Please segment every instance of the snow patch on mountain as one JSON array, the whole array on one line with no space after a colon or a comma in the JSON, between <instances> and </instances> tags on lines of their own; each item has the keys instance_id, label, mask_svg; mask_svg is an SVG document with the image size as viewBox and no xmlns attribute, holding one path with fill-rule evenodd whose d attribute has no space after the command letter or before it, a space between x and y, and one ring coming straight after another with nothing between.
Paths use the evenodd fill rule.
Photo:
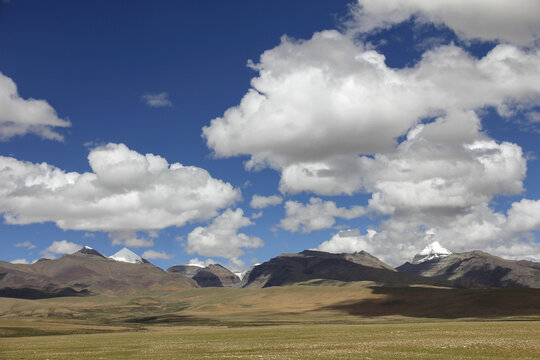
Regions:
<instances>
[{"instance_id":1,"label":"snow patch on mountain","mask_svg":"<svg viewBox=\"0 0 540 360\"><path fill-rule=\"evenodd\" d=\"M194 267L205 268L206 266L196 263L190 263L183 266L192 266Z\"/></svg>"},{"instance_id":2,"label":"snow patch on mountain","mask_svg":"<svg viewBox=\"0 0 540 360\"><path fill-rule=\"evenodd\" d=\"M112 256L109 256L110 259L117 261L131 263L146 263L147 261L127 248L123 248Z\"/></svg>"},{"instance_id":3,"label":"snow patch on mountain","mask_svg":"<svg viewBox=\"0 0 540 360\"><path fill-rule=\"evenodd\" d=\"M415 264L423 263L423 262L448 256L452 254L452 252L442 247L438 241L434 241L423 249L420 253L415 255L412 263Z\"/></svg>"}]
</instances>

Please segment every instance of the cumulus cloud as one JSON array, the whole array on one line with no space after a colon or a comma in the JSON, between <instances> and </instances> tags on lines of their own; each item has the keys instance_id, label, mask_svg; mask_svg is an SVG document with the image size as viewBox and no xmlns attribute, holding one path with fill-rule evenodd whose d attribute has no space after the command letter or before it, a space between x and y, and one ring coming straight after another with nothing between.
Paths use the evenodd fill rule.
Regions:
<instances>
[{"instance_id":1,"label":"cumulus cloud","mask_svg":"<svg viewBox=\"0 0 540 360\"><path fill-rule=\"evenodd\" d=\"M397 0L391 1L369 0L358 0L358 6L354 11L354 21L351 25L356 31L367 32L375 29L388 28L409 19L414 16L417 22L428 22L438 24L444 24L452 29L460 36L465 39L476 39L486 41L497 41L508 42L524 46L530 45L540 38L540 3L535 0L516 0L512 1L500 0Z\"/></svg>"},{"instance_id":2,"label":"cumulus cloud","mask_svg":"<svg viewBox=\"0 0 540 360\"><path fill-rule=\"evenodd\" d=\"M66 240L59 241L53 241L51 245L40 253L46 258L55 258L59 254L71 254L78 251L83 247L80 245L75 243L69 242Z\"/></svg>"},{"instance_id":3,"label":"cumulus cloud","mask_svg":"<svg viewBox=\"0 0 540 360\"><path fill-rule=\"evenodd\" d=\"M151 107L169 107L173 105L169 99L169 94L166 92L162 92L160 93L154 93L156 94L148 93L144 94L141 96L141 100L147 105Z\"/></svg>"},{"instance_id":4,"label":"cumulus cloud","mask_svg":"<svg viewBox=\"0 0 540 360\"><path fill-rule=\"evenodd\" d=\"M534 230L538 224L534 215L536 202L524 200L513 205L507 216L491 209L489 205L494 197L503 194L520 194L523 190L523 182L526 172L526 161L519 146L509 143L497 143L478 134L475 140L469 143L451 142L446 143L438 139L435 130L446 133L437 120L427 125L421 125L411 130L407 139L392 153L358 158L359 167L364 175L364 186L372 195L367 208L368 212L390 217L379 224L377 232L367 240L366 236L361 236L356 239L335 237L325 245L326 249L345 248L343 244L362 244L389 263L396 265L411 257L429 243L436 239L454 251L466 251L474 249L493 249L493 253L503 256L514 256L518 245L523 243L520 232ZM522 257L531 257L533 253L540 255L540 247L533 243L528 245L527 252L522 253ZM502 251L514 247L513 253Z\"/></svg>"},{"instance_id":5,"label":"cumulus cloud","mask_svg":"<svg viewBox=\"0 0 540 360\"><path fill-rule=\"evenodd\" d=\"M255 194L254 196L253 194L250 204L251 207L257 209L262 209L267 207L281 204L283 200L280 196L276 195L270 196L263 196Z\"/></svg>"},{"instance_id":6,"label":"cumulus cloud","mask_svg":"<svg viewBox=\"0 0 540 360\"><path fill-rule=\"evenodd\" d=\"M151 240L141 241L137 239L136 232L158 230L171 226L183 226L188 222L203 221L216 216L219 209L229 206L240 198L240 191L227 183L212 177L206 170L192 166L185 166L179 163L170 164L162 157L152 154L139 154L123 144L110 144L92 149L88 157L92 172L80 173L66 171L45 163L37 164L20 161L11 157L0 157L0 209L7 224L27 224L51 221L62 229L109 232L114 240L130 246L151 246Z\"/></svg>"},{"instance_id":7,"label":"cumulus cloud","mask_svg":"<svg viewBox=\"0 0 540 360\"><path fill-rule=\"evenodd\" d=\"M69 121L59 118L55 110L45 100L27 99L20 98L15 82L10 78L0 73L0 140L7 140L15 136L20 136L31 133L47 139L62 141L64 137L54 129L56 128L65 128L71 125Z\"/></svg>"},{"instance_id":8,"label":"cumulus cloud","mask_svg":"<svg viewBox=\"0 0 540 360\"><path fill-rule=\"evenodd\" d=\"M341 231L334 235L331 239L320 244L317 248L317 250L333 253L352 253L361 251L374 252L375 250L374 246L372 245L373 237L377 234L376 231L369 229L365 235L361 235L358 230L353 230Z\"/></svg>"},{"instance_id":9,"label":"cumulus cloud","mask_svg":"<svg viewBox=\"0 0 540 360\"><path fill-rule=\"evenodd\" d=\"M15 243L14 246L17 247L24 247L30 250L36 247L36 246L29 241L23 241L25 242Z\"/></svg>"},{"instance_id":10,"label":"cumulus cloud","mask_svg":"<svg viewBox=\"0 0 540 360\"><path fill-rule=\"evenodd\" d=\"M25 259L15 259L10 262L13 264L29 264L29 262Z\"/></svg>"},{"instance_id":11,"label":"cumulus cloud","mask_svg":"<svg viewBox=\"0 0 540 360\"><path fill-rule=\"evenodd\" d=\"M533 46L525 47L538 37L539 11L532 11L540 5L523 0L520 6L500 1L460 1L461 6L440 1L359 1L364 7L355 14L356 30L369 31L403 21L414 15L417 21L445 23L465 39L497 40L501 42L483 57L477 58L455 44L432 46L414 66L399 69L387 67L384 56L357 37L355 32L321 31L306 40L295 40L284 36L278 46L263 53L258 62L249 64L258 74L251 81L252 87L235 107L230 108L203 129L203 136L217 157L250 156L246 169L273 168L281 173L279 188L282 193L310 192L321 195L368 193L371 197L365 211L382 219L372 236L358 235L354 242L341 236L325 246L343 249L365 244L375 251L378 257L388 253L393 263L412 256L434 238L453 250L492 249L497 255L516 254L521 250L540 255L538 247L525 232L537 226L535 219L519 218L514 213L528 214L535 204L515 204L508 214L496 212L491 207L492 201L502 195L522 194L527 163L519 144L494 141L481 128L485 108L494 108L500 116L511 121L523 115L534 124L540 99L540 48ZM308 231L333 226L336 216L330 211L308 214L308 206L288 201L299 216L286 216L281 225L293 231ZM373 18L361 24L359 18L373 14Z\"/></svg>"},{"instance_id":12,"label":"cumulus cloud","mask_svg":"<svg viewBox=\"0 0 540 360\"><path fill-rule=\"evenodd\" d=\"M470 112L490 106L496 107L502 115L508 115L517 104L523 107L531 107L540 95L540 54L539 50L523 51L511 45L498 45L482 59L477 59L455 45L437 47L425 53L419 63L413 68L391 69L385 65L384 56L345 35L335 31L316 33L310 40L298 41L283 37L281 45L264 53L255 67L260 75L252 80L252 88L242 99L239 106L228 109L223 116L212 120L210 125L203 128L203 135L216 156L251 155L248 168L271 167L282 171L281 191L297 192L302 190L302 183L306 183L307 191L318 190L321 186L308 180L313 173L329 181L340 179L340 173L345 171L352 155L390 152L395 147L397 138L404 135L424 118L443 117L451 129L459 128L453 121ZM362 186L361 180L348 177L342 188L335 189L326 193L352 193ZM329 161L336 164L329 170L323 165Z\"/></svg>"},{"instance_id":13,"label":"cumulus cloud","mask_svg":"<svg viewBox=\"0 0 540 360\"><path fill-rule=\"evenodd\" d=\"M492 140L479 138L469 143L445 143L437 138L438 134L448 136L447 130L436 121L428 125L423 125L411 130L408 140L403 142L393 154L377 155L373 158L360 158L364 172L365 187L373 194L369 202L369 209L382 214L392 214L399 212L445 210L452 214L465 211L473 206L488 203L496 194L520 194L523 190L522 182L526 173L526 162L520 147L515 144L505 142L499 144Z\"/></svg>"},{"instance_id":14,"label":"cumulus cloud","mask_svg":"<svg viewBox=\"0 0 540 360\"><path fill-rule=\"evenodd\" d=\"M162 259L167 260L171 259L176 255L170 254L166 253L168 252L163 251L161 252L150 249L151 250L146 250L142 255L142 257L149 260L152 259Z\"/></svg>"},{"instance_id":15,"label":"cumulus cloud","mask_svg":"<svg viewBox=\"0 0 540 360\"><path fill-rule=\"evenodd\" d=\"M245 217L241 208L234 210L228 209L214 219L208 226L204 227L199 226L189 233L185 247L186 251L190 254L197 253L203 256L216 256L234 260L244 254L243 248L257 248L263 246L263 242L260 238L253 236L249 236L242 233L238 233L238 229L248 226L253 225L249 218Z\"/></svg>"},{"instance_id":16,"label":"cumulus cloud","mask_svg":"<svg viewBox=\"0 0 540 360\"><path fill-rule=\"evenodd\" d=\"M284 219L281 220L280 227L287 230L294 232L300 231L304 233L308 233L314 231L332 227L335 223L335 217L350 219L356 218L365 214L366 210L360 206L351 207L350 209L337 207L335 203L331 201L324 201L319 198L311 198L308 204L304 204L294 201L286 201L285 206L286 214Z\"/></svg>"},{"instance_id":17,"label":"cumulus cloud","mask_svg":"<svg viewBox=\"0 0 540 360\"><path fill-rule=\"evenodd\" d=\"M519 231L529 231L540 230L540 200L536 200L522 199L521 201L513 203L508 212L508 225L512 230Z\"/></svg>"}]
</instances>

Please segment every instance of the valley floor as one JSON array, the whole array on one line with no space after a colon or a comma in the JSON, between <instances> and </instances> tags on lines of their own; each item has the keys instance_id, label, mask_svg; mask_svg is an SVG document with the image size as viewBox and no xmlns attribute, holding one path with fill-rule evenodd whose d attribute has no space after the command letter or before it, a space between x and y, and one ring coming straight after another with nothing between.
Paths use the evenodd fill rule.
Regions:
<instances>
[{"instance_id":1,"label":"valley floor","mask_svg":"<svg viewBox=\"0 0 540 360\"><path fill-rule=\"evenodd\" d=\"M537 359L540 352L540 289L454 289L431 287L382 287L372 283L330 283L323 281L291 286L257 289L203 288L159 293L149 292L123 296L96 296L29 300L0 298L0 359L237 359L419 359Z\"/></svg>"},{"instance_id":2,"label":"valley floor","mask_svg":"<svg viewBox=\"0 0 540 360\"><path fill-rule=\"evenodd\" d=\"M346 359L537 359L540 352L540 323L524 321L456 322L447 322L380 324L348 325L319 325L315 326L299 325L230 328L224 327L205 327L152 326L143 331L120 332L112 334L89 334L0 338L0 358L7 359L188 359Z\"/></svg>"}]
</instances>

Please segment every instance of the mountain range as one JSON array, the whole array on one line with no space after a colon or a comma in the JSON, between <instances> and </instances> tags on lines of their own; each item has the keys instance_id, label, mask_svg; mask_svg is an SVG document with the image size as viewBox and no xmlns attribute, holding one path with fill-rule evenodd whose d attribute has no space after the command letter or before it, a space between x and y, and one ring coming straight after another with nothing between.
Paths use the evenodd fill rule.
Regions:
<instances>
[{"instance_id":1,"label":"mountain range","mask_svg":"<svg viewBox=\"0 0 540 360\"><path fill-rule=\"evenodd\" d=\"M423 261L410 263L408 262L396 268L398 271L433 278L444 279L457 282L466 287L479 287L500 288L519 287L540 288L540 263L523 260L516 261L500 258L481 251L475 251L452 254L446 254Z\"/></svg>"},{"instance_id":2,"label":"mountain range","mask_svg":"<svg viewBox=\"0 0 540 360\"><path fill-rule=\"evenodd\" d=\"M41 259L33 264L13 264L0 261L0 296L28 298L42 298L68 295L113 294L127 294L148 291L160 291L184 289L197 287L196 282L182 275L164 271L160 268L146 261L138 261L134 263L125 261L130 259L116 260L104 256L95 250L88 247L84 247L74 254L64 255L57 259ZM129 254L125 250L123 254Z\"/></svg>"},{"instance_id":3,"label":"mountain range","mask_svg":"<svg viewBox=\"0 0 540 360\"><path fill-rule=\"evenodd\" d=\"M0 261L0 297L41 298L63 296L81 296L103 294L109 295L180 290L198 287L231 287L260 288L305 283L316 285L319 280L323 283L368 281L377 284L396 287L425 285L432 286L478 288L494 288L523 287L540 288L540 263L522 260L518 261L504 259L479 251L452 253L436 242L430 244L410 261L394 269L365 251L337 254L307 249L297 254L282 254L250 269L242 278L219 264L204 266L191 264L171 266L166 272L126 248L107 258L94 249L85 246L75 253L63 256L57 259L41 259L33 264L16 264Z\"/></svg>"}]
</instances>

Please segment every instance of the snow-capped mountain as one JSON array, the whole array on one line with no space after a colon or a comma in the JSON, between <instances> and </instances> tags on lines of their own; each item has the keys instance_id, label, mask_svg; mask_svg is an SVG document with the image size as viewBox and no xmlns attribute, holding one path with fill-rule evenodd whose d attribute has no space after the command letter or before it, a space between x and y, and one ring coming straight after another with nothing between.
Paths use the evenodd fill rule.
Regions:
<instances>
[{"instance_id":1,"label":"snow-capped mountain","mask_svg":"<svg viewBox=\"0 0 540 360\"><path fill-rule=\"evenodd\" d=\"M117 261L131 263L147 263L147 261L136 254L127 248L123 248L112 256L109 256L110 259Z\"/></svg>"},{"instance_id":2,"label":"snow-capped mountain","mask_svg":"<svg viewBox=\"0 0 540 360\"><path fill-rule=\"evenodd\" d=\"M423 249L420 253L415 255L413 259L413 264L419 264L431 260L446 257L452 254L452 252L442 247L438 241L434 241Z\"/></svg>"},{"instance_id":3,"label":"snow-capped mountain","mask_svg":"<svg viewBox=\"0 0 540 360\"><path fill-rule=\"evenodd\" d=\"M83 254L101 256L99 257L104 257L103 255L94 249L88 246L83 246L78 252L78 253Z\"/></svg>"}]
</instances>

